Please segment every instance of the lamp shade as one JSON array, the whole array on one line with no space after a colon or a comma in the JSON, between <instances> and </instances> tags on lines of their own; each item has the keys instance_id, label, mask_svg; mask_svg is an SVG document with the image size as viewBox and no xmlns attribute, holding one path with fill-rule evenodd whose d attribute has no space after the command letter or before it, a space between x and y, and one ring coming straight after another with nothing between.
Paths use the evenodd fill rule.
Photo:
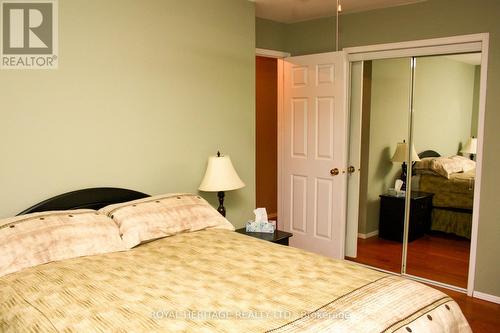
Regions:
<instances>
[{"instance_id":1,"label":"lamp shade","mask_svg":"<svg viewBox=\"0 0 500 333\"><path fill-rule=\"evenodd\" d=\"M238 189L244 187L245 185L238 175L233 166L229 156L210 156L208 160L207 168L203 179L198 190L210 192L226 191Z\"/></svg>"},{"instance_id":2,"label":"lamp shade","mask_svg":"<svg viewBox=\"0 0 500 333\"><path fill-rule=\"evenodd\" d=\"M461 151L462 153L475 154L477 153L477 138L471 137L468 142L465 146Z\"/></svg>"},{"instance_id":3,"label":"lamp shade","mask_svg":"<svg viewBox=\"0 0 500 333\"><path fill-rule=\"evenodd\" d=\"M408 153L407 148L408 150L408 145L405 141L397 143L397 147L396 150L392 158L392 162L397 162L402 163L407 161L407 157ZM420 159L417 154L412 144L412 161L420 161Z\"/></svg>"}]
</instances>

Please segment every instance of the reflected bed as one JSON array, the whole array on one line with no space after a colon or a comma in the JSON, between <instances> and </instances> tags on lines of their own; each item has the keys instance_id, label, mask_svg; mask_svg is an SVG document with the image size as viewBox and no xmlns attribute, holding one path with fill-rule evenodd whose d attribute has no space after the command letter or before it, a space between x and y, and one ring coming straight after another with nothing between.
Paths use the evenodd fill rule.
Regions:
<instances>
[{"instance_id":1,"label":"reflected bed","mask_svg":"<svg viewBox=\"0 0 500 333\"><path fill-rule=\"evenodd\" d=\"M475 174L475 168L460 172L451 173L446 177L428 169L427 164L432 163L432 159L441 156L437 153L430 150L420 154L423 162L417 162L415 170L416 174L413 178L412 183L412 189L435 194L433 195L433 204L431 230L454 234L463 237L470 239L472 226L472 212L474 196ZM474 163L470 161L467 163Z\"/></svg>"}]
</instances>

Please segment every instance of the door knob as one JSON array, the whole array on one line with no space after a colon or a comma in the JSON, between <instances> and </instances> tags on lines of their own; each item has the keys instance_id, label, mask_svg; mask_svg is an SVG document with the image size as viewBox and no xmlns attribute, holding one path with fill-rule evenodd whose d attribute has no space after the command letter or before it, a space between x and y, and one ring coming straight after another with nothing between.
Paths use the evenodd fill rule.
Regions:
<instances>
[{"instance_id":1,"label":"door knob","mask_svg":"<svg viewBox=\"0 0 500 333\"><path fill-rule=\"evenodd\" d=\"M354 173L355 172L355 168L354 166L350 166L347 168L347 172L350 174Z\"/></svg>"},{"instance_id":2,"label":"door knob","mask_svg":"<svg viewBox=\"0 0 500 333\"><path fill-rule=\"evenodd\" d=\"M330 170L330 174L333 176L335 176L339 174L339 169L337 168L332 169Z\"/></svg>"}]
</instances>

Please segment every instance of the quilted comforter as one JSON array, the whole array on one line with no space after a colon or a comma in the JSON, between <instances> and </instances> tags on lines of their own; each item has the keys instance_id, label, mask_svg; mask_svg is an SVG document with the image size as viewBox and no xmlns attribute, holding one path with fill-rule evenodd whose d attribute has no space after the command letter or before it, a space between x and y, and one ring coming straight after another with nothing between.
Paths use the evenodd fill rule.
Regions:
<instances>
[{"instance_id":1,"label":"quilted comforter","mask_svg":"<svg viewBox=\"0 0 500 333\"><path fill-rule=\"evenodd\" d=\"M226 230L204 230L199 232L183 233L144 244L128 251L76 258L32 267L0 278L0 332L371 332L472 332L457 304L441 292L416 282L374 271L346 261L334 260L297 249L274 244Z\"/></svg>"}]
</instances>

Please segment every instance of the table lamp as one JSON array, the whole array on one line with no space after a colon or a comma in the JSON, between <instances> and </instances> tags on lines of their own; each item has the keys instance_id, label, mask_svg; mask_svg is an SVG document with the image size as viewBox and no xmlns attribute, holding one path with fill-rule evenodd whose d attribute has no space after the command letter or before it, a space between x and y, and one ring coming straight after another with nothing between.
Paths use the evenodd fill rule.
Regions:
<instances>
[{"instance_id":1,"label":"table lamp","mask_svg":"<svg viewBox=\"0 0 500 333\"><path fill-rule=\"evenodd\" d=\"M225 191L235 190L244 187L245 185L238 175L233 166L229 156L222 156L218 151L216 156L210 156L208 160L207 168L203 179L199 187L199 191L214 192L218 192L219 205L218 209L219 213L225 217L226 213L224 202Z\"/></svg>"},{"instance_id":2,"label":"table lamp","mask_svg":"<svg viewBox=\"0 0 500 333\"><path fill-rule=\"evenodd\" d=\"M477 152L477 138L473 137L471 137L468 142L465 146L461 151L461 152L465 154L469 154L469 157L472 161L474 158L474 156Z\"/></svg>"},{"instance_id":3,"label":"table lamp","mask_svg":"<svg viewBox=\"0 0 500 333\"><path fill-rule=\"evenodd\" d=\"M397 143L397 147L395 152L391 160L395 163L402 163L402 171L400 179L404 182L403 183L401 190L406 190L407 165L406 164L408 152L408 144L404 141ZM412 144L412 159L413 163L420 160Z\"/></svg>"}]
</instances>

